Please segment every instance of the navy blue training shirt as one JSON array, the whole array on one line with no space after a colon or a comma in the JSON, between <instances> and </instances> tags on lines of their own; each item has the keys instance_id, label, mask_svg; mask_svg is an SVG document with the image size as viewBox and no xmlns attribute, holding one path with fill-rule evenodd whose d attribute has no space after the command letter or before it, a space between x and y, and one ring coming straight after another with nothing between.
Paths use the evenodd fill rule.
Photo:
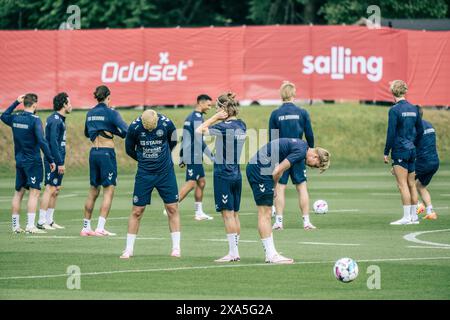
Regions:
<instances>
[{"instance_id":1,"label":"navy blue training shirt","mask_svg":"<svg viewBox=\"0 0 450 320\"><path fill-rule=\"evenodd\" d=\"M389 111L389 117L386 142L384 153L387 157L391 151L391 158L397 159L407 158L411 150L414 150L423 133L423 127L418 107L409 103L405 100L399 100Z\"/></svg>"},{"instance_id":2,"label":"navy blue training shirt","mask_svg":"<svg viewBox=\"0 0 450 320\"><path fill-rule=\"evenodd\" d=\"M99 103L93 108L89 110L86 116L85 129L85 136L89 138L92 142L96 139L98 135L100 135L102 131L106 131L118 136L122 138L125 138L128 128L127 124L123 120L120 115L117 111L110 108L104 103Z\"/></svg>"},{"instance_id":3,"label":"navy blue training shirt","mask_svg":"<svg viewBox=\"0 0 450 320\"><path fill-rule=\"evenodd\" d=\"M286 159L290 162L291 166L298 162L305 161L308 148L308 144L303 140L296 138L282 138L273 140L259 149L259 150L249 161L250 164L256 164L256 166L251 166L253 170L258 170L262 168L270 168L269 174L274 171L276 165ZM271 174L268 178L272 179Z\"/></svg>"},{"instance_id":4,"label":"navy blue training shirt","mask_svg":"<svg viewBox=\"0 0 450 320\"><path fill-rule=\"evenodd\" d=\"M269 122L269 141L278 138L297 138L302 139L304 134L309 147L314 148L314 137L309 114L306 110L300 108L291 102L284 103L277 109L272 112ZM279 129L279 137L272 137L271 129Z\"/></svg>"},{"instance_id":5,"label":"navy blue training shirt","mask_svg":"<svg viewBox=\"0 0 450 320\"><path fill-rule=\"evenodd\" d=\"M66 148L66 134L65 117L58 113L59 112L54 112L48 117L46 121L45 134L46 139L50 147L51 152L57 166L63 166L65 162Z\"/></svg>"},{"instance_id":6,"label":"navy blue training shirt","mask_svg":"<svg viewBox=\"0 0 450 320\"><path fill-rule=\"evenodd\" d=\"M182 145L180 149L180 157L185 164L201 164L203 159L203 152L211 159L211 152L208 148L206 144L203 140L202 134L195 133L195 131L204 121L202 112L194 111L188 115L184 123L183 129Z\"/></svg>"},{"instance_id":7,"label":"navy blue training shirt","mask_svg":"<svg viewBox=\"0 0 450 320\"><path fill-rule=\"evenodd\" d=\"M428 121L422 120L424 131L422 137L419 142L416 149L416 168L419 168L420 171L423 171L428 168L432 168L439 165L439 159L436 146L436 133L434 128Z\"/></svg>"},{"instance_id":8,"label":"navy blue training shirt","mask_svg":"<svg viewBox=\"0 0 450 320\"><path fill-rule=\"evenodd\" d=\"M239 162L243 146L244 146L246 135L246 125L240 118L235 120L231 120L220 122L208 128L210 135L216 136L215 146L216 150L214 164L214 175L226 180L237 180L241 179L241 175Z\"/></svg>"},{"instance_id":9,"label":"navy blue training shirt","mask_svg":"<svg viewBox=\"0 0 450 320\"><path fill-rule=\"evenodd\" d=\"M171 152L177 143L176 129L172 121L163 115L158 114L158 122L156 128L150 131L144 128L140 117L131 123L126 137L125 144L127 154L132 158L138 162L138 172L140 172L152 175L167 173L169 169L173 168L173 164Z\"/></svg>"},{"instance_id":10,"label":"navy blue training shirt","mask_svg":"<svg viewBox=\"0 0 450 320\"><path fill-rule=\"evenodd\" d=\"M1 116L0 118L4 123L12 128L14 142L14 146L16 165L23 166L34 165L42 163L40 148L43 151L45 158L49 163L53 163L54 160L47 142L45 138L41 120L38 116L26 111L20 112L16 114L11 114L20 103L16 100Z\"/></svg>"}]
</instances>

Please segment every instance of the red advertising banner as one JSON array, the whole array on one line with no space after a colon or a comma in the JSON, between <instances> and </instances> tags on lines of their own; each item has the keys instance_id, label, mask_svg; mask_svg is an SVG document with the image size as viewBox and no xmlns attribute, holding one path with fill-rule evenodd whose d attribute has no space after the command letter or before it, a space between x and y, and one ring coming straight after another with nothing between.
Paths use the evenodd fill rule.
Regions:
<instances>
[{"instance_id":1,"label":"red advertising banner","mask_svg":"<svg viewBox=\"0 0 450 320\"><path fill-rule=\"evenodd\" d=\"M0 108L4 108L19 95L26 92L34 92L39 95L41 107L51 108L52 97L58 92L67 91L75 107L90 107L95 103L92 93L97 85L104 84L111 88L113 105L193 104L198 93L206 93L214 97L224 91L233 90L241 100L279 99L279 85L284 79L296 83L298 98L337 100L342 99L392 101L387 85L394 79L405 79L409 85L408 99L413 103L424 105L450 105L450 32L427 32L386 29L372 29L356 26L268 26L257 27L146 29L77 30L73 31L0 31Z\"/></svg>"}]
</instances>

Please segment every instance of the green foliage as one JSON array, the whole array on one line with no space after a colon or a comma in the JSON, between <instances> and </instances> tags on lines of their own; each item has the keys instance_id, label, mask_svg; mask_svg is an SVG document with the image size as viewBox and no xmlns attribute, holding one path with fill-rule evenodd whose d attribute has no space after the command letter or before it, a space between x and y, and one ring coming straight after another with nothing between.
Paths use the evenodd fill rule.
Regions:
<instances>
[{"instance_id":1,"label":"green foliage","mask_svg":"<svg viewBox=\"0 0 450 320\"><path fill-rule=\"evenodd\" d=\"M435 0L431 1L415 0L406 1L386 0L371 1L367 0L233 0L218 0L214 1L200 0L137 0L133 1L109 0L0 0L0 29L58 29L70 16L66 9L71 5L77 5L81 8L81 29L96 28L119 28L193 26L227 26L231 25L304 24L312 23L319 24L353 23L363 16L367 16L366 10L369 5L376 4L380 6L382 17L409 18L443 18L448 16L448 5L445 0Z\"/></svg>"},{"instance_id":2,"label":"green foliage","mask_svg":"<svg viewBox=\"0 0 450 320\"><path fill-rule=\"evenodd\" d=\"M369 0L330 0L323 6L322 6L318 13L323 15L328 24L339 24L343 23L350 24L355 23L359 18L368 16L366 10L369 5L378 5L381 10L381 16L387 18L445 18L448 10L448 5L445 0L435 0L431 1L415 0L406 1L388 0L379 0L375 1Z\"/></svg>"}]
</instances>

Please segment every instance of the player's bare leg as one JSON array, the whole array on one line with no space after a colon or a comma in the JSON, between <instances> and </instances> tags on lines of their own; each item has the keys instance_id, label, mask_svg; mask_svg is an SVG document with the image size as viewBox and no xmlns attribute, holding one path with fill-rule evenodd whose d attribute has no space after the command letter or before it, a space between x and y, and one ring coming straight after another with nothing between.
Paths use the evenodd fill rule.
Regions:
<instances>
[{"instance_id":1,"label":"player's bare leg","mask_svg":"<svg viewBox=\"0 0 450 320\"><path fill-rule=\"evenodd\" d=\"M92 214L95 204L100 192L100 187L97 187L91 186L89 190L88 196L85 203L84 210L83 230L80 233L81 236L93 236L96 234L92 230L90 222L92 217Z\"/></svg>"},{"instance_id":2,"label":"player's bare leg","mask_svg":"<svg viewBox=\"0 0 450 320\"><path fill-rule=\"evenodd\" d=\"M20 226L20 219L19 221L21 204L24 195L25 193L25 188L21 188L20 191L15 191L15 192L12 199L12 231L15 233L23 233L24 231Z\"/></svg>"},{"instance_id":3,"label":"player's bare leg","mask_svg":"<svg viewBox=\"0 0 450 320\"><path fill-rule=\"evenodd\" d=\"M285 207L285 195L286 185L279 183L276 186L276 192L277 196L274 200L275 204L275 222L272 228L275 230L282 230L283 228L283 214Z\"/></svg>"},{"instance_id":4,"label":"player's bare leg","mask_svg":"<svg viewBox=\"0 0 450 320\"><path fill-rule=\"evenodd\" d=\"M208 215L203 211L202 202L203 197L204 189L206 185L206 181L204 177L197 179L194 196L195 200L195 219L199 221L206 220L212 220L213 218L212 216Z\"/></svg>"},{"instance_id":5,"label":"player's bare leg","mask_svg":"<svg viewBox=\"0 0 450 320\"><path fill-rule=\"evenodd\" d=\"M41 201L40 206L38 224L37 223L37 228L47 230L52 230L56 229L52 227L47 223L47 213L51 199L52 199L54 194L56 194L57 190L57 187L49 185L46 185Z\"/></svg>"},{"instance_id":6,"label":"player's bare leg","mask_svg":"<svg viewBox=\"0 0 450 320\"><path fill-rule=\"evenodd\" d=\"M35 225L35 220L36 212L40 195L40 190L32 188L30 188L27 209L28 214L26 215L28 216L27 225L25 231L28 233L46 233L45 231L38 229Z\"/></svg>"},{"instance_id":7,"label":"player's bare leg","mask_svg":"<svg viewBox=\"0 0 450 320\"><path fill-rule=\"evenodd\" d=\"M419 180L417 180L416 184L418 192L424 203L426 208L426 214L424 218L424 219L431 220L435 220L437 219L437 215L434 211L432 206L431 197L431 196L429 192L426 187L427 186L423 186Z\"/></svg>"},{"instance_id":8,"label":"player's bare leg","mask_svg":"<svg viewBox=\"0 0 450 320\"><path fill-rule=\"evenodd\" d=\"M307 183L306 181L296 185L296 189L298 194L299 207L302 213L303 223L304 229L307 230L312 230L317 228L310 222L309 209L310 208L309 203L309 196L307 188Z\"/></svg>"},{"instance_id":9,"label":"player's bare leg","mask_svg":"<svg viewBox=\"0 0 450 320\"><path fill-rule=\"evenodd\" d=\"M231 262L240 260L238 248L238 232L240 232L240 223L238 218L234 211L226 210L222 210L222 216L229 245L229 250L228 254L223 257L219 259L215 260L215 262Z\"/></svg>"},{"instance_id":10,"label":"player's bare leg","mask_svg":"<svg viewBox=\"0 0 450 320\"><path fill-rule=\"evenodd\" d=\"M287 258L280 255L275 249L272 231L271 224L271 206L257 206L258 210L258 229L265 252L265 260L267 263L288 264L293 263L293 259Z\"/></svg>"},{"instance_id":11,"label":"player's bare leg","mask_svg":"<svg viewBox=\"0 0 450 320\"><path fill-rule=\"evenodd\" d=\"M403 206L403 217L399 220L392 222L391 221L391 225L401 225L410 224L411 220L411 197L410 190L408 184L408 170L398 165L393 165L394 173L396 178L398 189L399 189Z\"/></svg>"},{"instance_id":12,"label":"player's bare leg","mask_svg":"<svg viewBox=\"0 0 450 320\"><path fill-rule=\"evenodd\" d=\"M179 192L179 202L182 202L185 198L196 186L196 181L192 180L188 180L182 187Z\"/></svg>"},{"instance_id":13,"label":"player's bare leg","mask_svg":"<svg viewBox=\"0 0 450 320\"><path fill-rule=\"evenodd\" d=\"M143 216L145 210L145 206L133 206L132 211L129 217L128 224L128 230L127 234L126 247L124 251L120 257L122 259L127 259L133 256L135 239L139 230L141 220Z\"/></svg>"},{"instance_id":14,"label":"player's bare leg","mask_svg":"<svg viewBox=\"0 0 450 320\"><path fill-rule=\"evenodd\" d=\"M97 236L114 236L117 234L109 232L105 228L106 220L109 214L111 207L114 195L115 187L114 185L109 185L111 186L103 187L103 199L102 204L100 208L100 214L95 232Z\"/></svg>"},{"instance_id":15,"label":"player's bare leg","mask_svg":"<svg viewBox=\"0 0 450 320\"><path fill-rule=\"evenodd\" d=\"M172 250L171 257L180 257L181 253L180 243L181 231L180 217L179 213L178 202L164 205L168 216L169 228L171 234L172 242Z\"/></svg>"},{"instance_id":16,"label":"player's bare leg","mask_svg":"<svg viewBox=\"0 0 450 320\"><path fill-rule=\"evenodd\" d=\"M56 202L61 189L60 185L59 187L56 187L56 192L53 193L50 199L46 215L46 223L52 227L56 229L65 229L65 227L55 223L54 218L54 213L56 206Z\"/></svg>"},{"instance_id":17,"label":"player's bare leg","mask_svg":"<svg viewBox=\"0 0 450 320\"><path fill-rule=\"evenodd\" d=\"M412 173L408 173L408 176L407 181L411 199L410 201L411 203L411 212L410 210L411 218L411 223L414 224L419 224L419 219L417 213L418 194L415 181L415 172L410 172Z\"/></svg>"},{"instance_id":18,"label":"player's bare leg","mask_svg":"<svg viewBox=\"0 0 450 320\"><path fill-rule=\"evenodd\" d=\"M241 230L241 227L239 215L239 212L234 212L234 214L236 225L237 229L236 227L237 239L237 247L239 244Z\"/></svg>"}]
</instances>

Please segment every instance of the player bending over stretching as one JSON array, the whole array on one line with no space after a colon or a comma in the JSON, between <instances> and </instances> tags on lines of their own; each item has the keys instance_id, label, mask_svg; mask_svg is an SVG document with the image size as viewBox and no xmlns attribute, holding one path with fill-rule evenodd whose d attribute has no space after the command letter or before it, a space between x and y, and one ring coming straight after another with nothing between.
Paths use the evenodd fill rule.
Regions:
<instances>
[{"instance_id":1,"label":"player bending over stretching","mask_svg":"<svg viewBox=\"0 0 450 320\"><path fill-rule=\"evenodd\" d=\"M130 124L128 133L126 139L126 151L129 156L138 162L138 166L135 178L133 197L133 205L131 214L129 218L126 247L120 258L127 259L133 256L135 239L139 229L140 222L147 204L151 204L151 197L153 189L156 188L164 203L168 218L172 241L171 257L180 257L180 219L178 207L178 188L172 160L171 152L177 143L176 129L172 121L166 117L157 113L153 110L146 110L142 115Z\"/></svg>"},{"instance_id":2,"label":"player bending over stretching","mask_svg":"<svg viewBox=\"0 0 450 320\"><path fill-rule=\"evenodd\" d=\"M242 185L242 179L239 162L240 157L246 136L246 124L241 120L236 117L238 113L238 103L235 99L235 94L230 92L217 97L216 106L217 113L197 128L196 131L198 133L217 136L215 144L216 152L214 163L214 194L216 211L222 213L222 215L229 244L229 250L228 254L214 262L231 262L240 260L238 245L240 234L240 225L239 214Z\"/></svg>"},{"instance_id":3,"label":"player bending over stretching","mask_svg":"<svg viewBox=\"0 0 450 320\"><path fill-rule=\"evenodd\" d=\"M40 150L42 150L46 159L49 164L51 172L55 171L56 166L47 142L44 137L42 123L39 117L35 114L38 107L38 95L31 93L21 96L15 101L8 108L0 117L3 122L12 128L16 166L16 173L15 192L12 201L12 230L15 234L24 232L20 227L19 219L20 207L25 191L29 189L28 210L28 219L25 231L28 233L47 233L43 230L37 229L35 225L35 218L40 192L41 185L43 178L43 167ZM22 102L24 103L24 111L16 114L12 114L15 108Z\"/></svg>"},{"instance_id":4,"label":"player bending over stretching","mask_svg":"<svg viewBox=\"0 0 450 320\"><path fill-rule=\"evenodd\" d=\"M415 184L415 169L416 147L423 133L423 128L421 118L418 107L409 103L405 98L408 89L406 83L401 80L396 80L391 82L390 89L394 97L396 103L389 111L389 118L386 142L384 153L384 162L388 164L388 157L391 152L392 164L398 187L400 192L403 205L403 217L397 221L391 222L391 225L397 225L418 224L417 210L418 196Z\"/></svg>"},{"instance_id":5,"label":"player bending over stretching","mask_svg":"<svg viewBox=\"0 0 450 320\"><path fill-rule=\"evenodd\" d=\"M424 132L417 146L416 171L416 177L415 175L417 189L426 207L426 214L423 219L432 220L436 220L438 215L434 212L430 194L427 188L434 174L438 171L439 165L439 159L436 146L436 132L432 125L428 121L422 120L422 124L424 129ZM419 108L420 115L423 116L422 108Z\"/></svg>"},{"instance_id":6,"label":"player bending over stretching","mask_svg":"<svg viewBox=\"0 0 450 320\"><path fill-rule=\"evenodd\" d=\"M89 138L92 143L89 158L90 180L90 187L88 197L85 204L83 227L80 233L81 236L113 236L115 234L105 230L105 225L112 203L117 176L117 165L113 139L114 135L125 138L128 128L127 124L123 121L119 113L111 108L111 93L107 86L102 85L95 89L94 96L99 103L89 111L86 116L85 129L85 136ZM101 186L103 189L103 201L100 210L100 214L95 232L92 231L90 222L95 203L99 195Z\"/></svg>"},{"instance_id":7,"label":"player bending over stretching","mask_svg":"<svg viewBox=\"0 0 450 320\"><path fill-rule=\"evenodd\" d=\"M58 168L53 172L51 172L49 163L45 160L45 183L46 187L42 198L37 227L40 229L65 229L54 222L54 214L57 197L60 191L63 177L65 170L66 142L66 127L65 123L66 115L70 113L72 109L71 103L67 93L63 92L55 96L53 100L53 107L54 111L47 119L45 133L52 155Z\"/></svg>"},{"instance_id":8,"label":"player bending over stretching","mask_svg":"<svg viewBox=\"0 0 450 320\"><path fill-rule=\"evenodd\" d=\"M304 162L309 166L315 168L319 168L321 172L325 171L330 165L330 153L326 150L319 147L309 149L307 143L300 139L290 138L280 138L272 141L261 148L252 158L247 165L246 172L248 180L253 192L254 197L258 210L258 228L265 252L265 261L268 263L285 264L289 264L293 263L293 259L284 257L277 252L274 245L271 223L271 207L277 196L275 191L280 178L289 168L294 167L297 163Z\"/></svg>"}]
</instances>

